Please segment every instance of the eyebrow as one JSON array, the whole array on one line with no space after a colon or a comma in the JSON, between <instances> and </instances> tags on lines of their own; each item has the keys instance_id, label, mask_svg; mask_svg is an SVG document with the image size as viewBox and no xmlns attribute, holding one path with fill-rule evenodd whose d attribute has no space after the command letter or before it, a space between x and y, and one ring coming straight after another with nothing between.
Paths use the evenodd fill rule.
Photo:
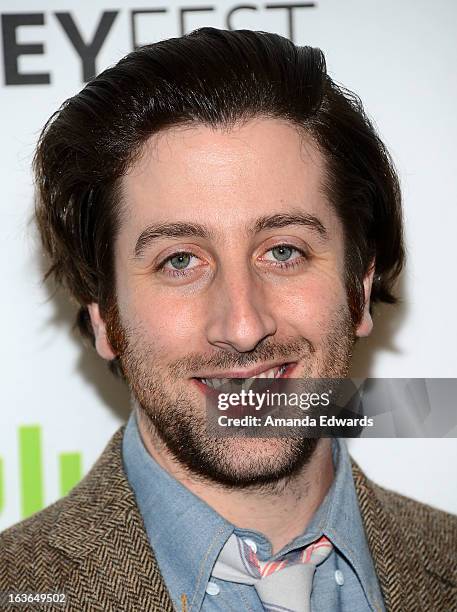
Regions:
<instances>
[{"instance_id":1,"label":"eyebrow","mask_svg":"<svg viewBox=\"0 0 457 612\"><path fill-rule=\"evenodd\" d=\"M199 223L179 222L170 222L150 225L141 233L136 243L134 251L134 258L138 259L142 257L149 246L155 241L163 237L180 238L188 238L197 237L206 239L210 239L215 235L207 227ZM316 233L321 240L328 241L328 233L324 225L316 216L298 211L293 213L280 213L269 215L265 215L257 219L252 225L247 228L249 234L255 234L263 230L282 228L291 225L299 225L307 227Z\"/></svg>"},{"instance_id":2,"label":"eyebrow","mask_svg":"<svg viewBox=\"0 0 457 612\"><path fill-rule=\"evenodd\" d=\"M180 222L175 222L171 223L150 224L140 235L136 243L134 251L134 258L141 258L144 254L145 250L156 240L163 237L180 238L198 237L207 239L211 238L212 234L205 226L196 223Z\"/></svg>"},{"instance_id":3,"label":"eyebrow","mask_svg":"<svg viewBox=\"0 0 457 612\"><path fill-rule=\"evenodd\" d=\"M327 230L319 218L314 215L309 214L299 211L291 213L282 213L263 216L256 220L251 229L251 233L256 233L266 229L271 229L282 228L291 225L298 225L305 226L317 233L322 240L328 240L328 234Z\"/></svg>"}]
</instances>

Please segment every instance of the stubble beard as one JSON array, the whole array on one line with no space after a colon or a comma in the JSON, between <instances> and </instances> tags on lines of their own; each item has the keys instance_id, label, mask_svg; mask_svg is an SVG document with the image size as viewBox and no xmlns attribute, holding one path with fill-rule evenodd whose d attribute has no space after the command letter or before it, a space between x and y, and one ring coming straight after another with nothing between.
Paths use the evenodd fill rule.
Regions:
<instances>
[{"instance_id":1,"label":"stubble beard","mask_svg":"<svg viewBox=\"0 0 457 612\"><path fill-rule=\"evenodd\" d=\"M205 403L200 393L189 378L198 371L249 367L265 361L274 361L299 356L304 366L296 376L314 378L345 378L348 373L355 337L353 324L347 307L342 307L335 313L328 332L317 347L303 337L280 343L268 339L251 352L235 354L221 351L208 357L194 353L164 366L156 366L160 359L157 349L146 340L143 331L122 328L117 311L112 314L109 327L119 347L119 360L138 412L138 416L155 448L167 453L192 480L236 490L247 489L265 494L278 493L309 464L320 442L320 438L304 437L249 438L243 437L211 437L207 432Z\"/></svg>"}]
</instances>

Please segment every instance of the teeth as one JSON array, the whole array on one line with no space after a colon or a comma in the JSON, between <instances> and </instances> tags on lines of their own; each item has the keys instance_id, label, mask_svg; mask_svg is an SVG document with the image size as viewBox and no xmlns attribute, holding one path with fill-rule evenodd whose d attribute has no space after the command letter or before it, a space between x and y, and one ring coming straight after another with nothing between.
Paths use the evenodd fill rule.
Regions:
<instances>
[{"instance_id":1,"label":"teeth","mask_svg":"<svg viewBox=\"0 0 457 612\"><path fill-rule=\"evenodd\" d=\"M275 376L275 378L278 378L282 376L286 369L287 365L282 365L284 366L281 366Z\"/></svg>"},{"instance_id":2,"label":"teeth","mask_svg":"<svg viewBox=\"0 0 457 612\"><path fill-rule=\"evenodd\" d=\"M202 382L208 386L214 389L218 389L219 388L223 385L229 382L231 379L226 378L220 379L213 378L209 379L201 379Z\"/></svg>"},{"instance_id":3,"label":"teeth","mask_svg":"<svg viewBox=\"0 0 457 612\"><path fill-rule=\"evenodd\" d=\"M237 381L247 383L254 379L277 378L281 377L284 372L287 366L285 365L279 367L273 368L254 376L247 379L219 378L203 378L199 380L209 387L217 390L222 386L230 382Z\"/></svg>"}]
</instances>

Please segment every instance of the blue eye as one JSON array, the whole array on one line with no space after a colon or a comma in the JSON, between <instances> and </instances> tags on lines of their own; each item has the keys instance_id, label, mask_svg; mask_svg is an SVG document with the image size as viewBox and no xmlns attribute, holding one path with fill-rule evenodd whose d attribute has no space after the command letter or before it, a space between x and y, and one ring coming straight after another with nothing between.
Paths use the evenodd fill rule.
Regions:
<instances>
[{"instance_id":1,"label":"blue eye","mask_svg":"<svg viewBox=\"0 0 457 612\"><path fill-rule=\"evenodd\" d=\"M187 268L189 264L192 256L188 253L180 253L175 255L168 260L172 267L177 270L181 270Z\"/></svg>"},{"instance_id":2,"label":"blue eye","mask_svg":"<svg viewBox=\"0 0 457 612\"><path fill-rule=\"evenodd\" d=\"M296 250L291 247L286 245L281 245L271 249L271 251L274 257L279 261L284 262L282 261L287 261L292 255L294 250Z\"/></svg>"},{"instance_id":3,"label":"blue eye","mask_svg":"<svg viewBox=\"0 0 457 612\"><path fill-rule=\"evenodd\" d=\"M190 275L198 268L202 267L201 264L201 260L196 256L190 252L181 251L170 255L157 266L156 270L173 277L182 277Z\"/></svg>"},{"instance_id":4,"label":"blue eye","mask_svg":"<svg viewBox=\"0 0 457 612\"><path fill-rule=\"evenodd\" d=\"M308 254L304 250L289 244L279 244L267 250L262 260L271 267L280 270L291 270L304 264L309 258Z\"/></svg>"}]
</instances>

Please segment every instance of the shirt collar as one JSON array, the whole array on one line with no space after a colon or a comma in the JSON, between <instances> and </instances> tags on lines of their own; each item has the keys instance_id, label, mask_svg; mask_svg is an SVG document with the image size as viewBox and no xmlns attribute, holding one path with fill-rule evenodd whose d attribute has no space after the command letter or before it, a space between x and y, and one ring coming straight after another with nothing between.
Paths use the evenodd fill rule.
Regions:
<instances>
[{"instance_id":1,"label":"shirt collar","mask_svg":"<svg viewBox=\"0 0 457 612\"><path fill-rule=\"evenodd\" d=\"M306 530L303 544L313 540L323 534L327 536L333 544L352 566L359 580L367 598L373 609L377 609L376 602L382 600L373 560L367 542L353 479L351 462L345 439L335 438L332 446L335 469L335 477L330 489Z\"/></svg>"},{"instance_id":2,"label":"shirt collar","mask_svg":"<svg viewBox=\"0 0 457 612\"><path fill-rule=\"evenodd\" d=\"M241 537L253 539L260 559L265 560L271 556L271 543L263 534L255 530L236 528L201 499L170 475L153 459L144 446L139 432L135 412L129 418L123 440L123 462L128 479L134 492L147 534L165 581L177 609L181 607L181 594L186 593L190 610L197 610L201 608L212 569L222 547L233 532ZM325 534L351 564L356 572L368 599L372 605L379 590L373 563L366 540L352 476L351 464L345 441L334 438L332 448L335 476L327 494L304 533L296 538L276 554L275 558L291 550L308 544Z\"/></svg>"},{"instance_id":3,"label":"shirt collar","mask_svg":"<svg viewBox=\"0 0 457 612\"><path fill-rule=\"evenodd\" d=\"M352 566L373 609L377 608L375 604L381 597L375 569L366 538L358 503L352 472L351 462L345 439L335 438L332 441L332 454L335 473L333 482L323 501L313 516L304 533L285 546L271 558L276 559L290 551L309 544L323 535L327 536L332 543ZM265 536L256 530L234 528L236 535L254 540L259 558L265 560L271 557L271 544Z\"/></svg>"}]
</instances>

